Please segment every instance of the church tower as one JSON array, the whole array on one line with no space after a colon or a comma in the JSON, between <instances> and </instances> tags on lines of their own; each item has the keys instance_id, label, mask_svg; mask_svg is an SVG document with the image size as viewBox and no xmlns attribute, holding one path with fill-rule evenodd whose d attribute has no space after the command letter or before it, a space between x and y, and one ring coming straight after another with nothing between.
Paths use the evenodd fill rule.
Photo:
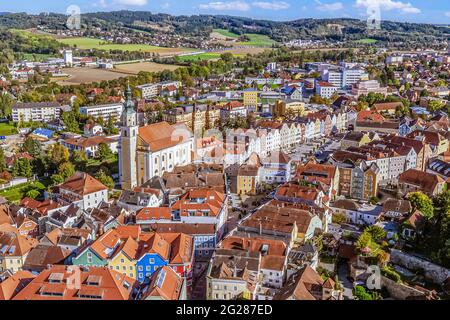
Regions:
<instances>
[{"instance_id":1,"label":"church tower","mask_svg":"<svg viewBox=\"0 0 450 320\"><path fill-rule=\"evenodd\" d=\"M119 146L119 165L120 183L123 190L133 190L137 185L137 167L136 160L137 138L138 133L137 114L134 107L135 107L132 97L130 86L128 85L121 122L121 134Z\"/></svg>"}]
</instances>

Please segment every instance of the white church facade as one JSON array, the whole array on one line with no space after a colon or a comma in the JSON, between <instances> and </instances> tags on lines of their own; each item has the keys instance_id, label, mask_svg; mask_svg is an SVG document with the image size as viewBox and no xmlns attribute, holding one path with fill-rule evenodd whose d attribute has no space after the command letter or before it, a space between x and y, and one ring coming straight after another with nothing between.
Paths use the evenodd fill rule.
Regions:
<instances>
[{"instance_id":1,"label":"white church facade","mask_svg":"<svg viewBox=\"0 0 450 320\"><path fill-rule=\"evenodd\" d=\"M156 176L161 176L165 172L171 172L175 166L181 166L191 164L194 140L192 133L185 124L179 124L171 125L166 122L162 122L149 125L139 128L137 124L137 116L131 96L131 90L128 88L124 111L122 116L121 133L120 143L118 148L119 154L119 165L120 181L122 189L127 190L131 190Z\"/></svg>"}]
</instances>

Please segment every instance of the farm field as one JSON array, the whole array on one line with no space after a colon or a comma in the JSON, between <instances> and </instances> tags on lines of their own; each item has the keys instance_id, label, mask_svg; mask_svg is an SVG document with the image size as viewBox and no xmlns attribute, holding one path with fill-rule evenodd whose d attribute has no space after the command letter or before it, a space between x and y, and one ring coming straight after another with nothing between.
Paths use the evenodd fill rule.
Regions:
<instances>
[{"instance_id":1,"label":"farm field","mask_svg":"<svg viewBox=\"0 0 450 320\"><path fill-rule=\"evenodd\" d=\"M251 40L249 41L240 42L232 41L225 41L228 39L235 39L237 40L240 36L227 30L223 29L214 29L210 36L213 38L217 39L221 42L228 45L237 46L263 47L269 47L277 43L266 35L257 34L251 33L244 34Z\"/></svg>"},{"instance_id":2,"label":"farm field","mask_svg":"<svg viewBox=\"0 0 450 320\"><path fill-rule=\"evenodd\" d=\"M183 62L201 61L205 60L209 60L220 59L221 54L213 52L214 53L201 53L193 55L183 56L178 56L177 59L178 61Z\"/></svg>"},{"instance_id":3,"label":"farm field","mask_svg":"<svg viewBox=\"0 0 450 320\"><path fill-rule=\"evenodd\" d=\"M94 68L64 68L62 72L71 75L67 78L62 79L60 78L56 79L57 83L61 85L76 85L84 83L99 82L105 80L105 81L117 79L127 75L122 73L102 69Z\"/></svg>"},{"instance_id":4,"label":"farm field","mask_svg":"<svg viewBox=\"0 0 450 320\"><path fill-rule=\"evenodd\" d=\"M366 44L373 44L378 42L378 40L369 38L365 38L365 39L356 40L355 42L357 43Z\"/></svg>"},{"instance_id":5,"label":"farm field","mask_svg":"<svg viewBox=\"0 0 450 320\"><path fill-rule=\"evenodd\" d=\"M126 74L137 74L141 71L152 72L158 72L166 70L168 70L172 71L180 67L176 65L160 64L152 62L139 62L141 63L123 64L115 65L115 67L114 71Z\"/></svg>"},{"instance_id":6,"label":"farm field","mask_svg":"<svg viewBox=\"0 0 450 320\"><path fill-rule=\"evenodd\" d=\"M133 51L141 51L158 53L162 56L179 54L195 50L194 49L184 48L169 48L140 44L121 44L105 43L104 41L97 39L83 37L85 38L61 38L56 40L69 46L74 47L85 50L92 49L96 49L108 51L110 50Z\"/></svg>"},{"instance_id":7,"label":"farm field","mask_svg":"<svg viewBox=\"0 0 450 320\"><path fill-rule=\"evenodd\" d=\"M269 37L265 35L255 34L244 34L250 38L250 41L244 42L240 42L236 43L239 45L246 46L252 46L261 47L270 46L277 43Z\"/></svg>"},{"instance_id":8,"label":"farm field","mask_svg":"<svg viewBox=\"0 0 450 320\"><path fill-rule=\"evenodd\" d=\"M212 36L216 38L222 38L223 36L224 40L226 38L239 38L239 35L231 32L225 29L213 29L213 33Z\"/></svg>"}]
</instances>

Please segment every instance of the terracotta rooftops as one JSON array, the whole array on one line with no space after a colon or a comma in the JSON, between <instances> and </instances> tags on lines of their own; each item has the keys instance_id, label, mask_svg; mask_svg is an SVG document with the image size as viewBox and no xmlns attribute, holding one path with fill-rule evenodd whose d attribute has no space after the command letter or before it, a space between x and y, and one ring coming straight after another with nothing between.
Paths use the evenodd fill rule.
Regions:
<instances>
[{"instance_id":1,"label":"terracotta rooftops","mask_svg":"<svg viewBox=\"0 0 450 320\"><path fill-rule=\"evenodd\" d=\"M88 174L83 172L76 172L73 176L66 180L63 184L59 185L59 189L67 190L81 196L109 189L99 181Z\"/></svg>"},{"instance_id":2,"label":"terracotta rooftops","mask_svg":"<svg viewBox=\"0 0 450 320\"><path fill-rule=\"evenodd\" d=\"M142 127L139 128L139 136L142 141L150 147L150 151L154 152L169 148L188 141L191 136L191 132L189 130L186 125L182 124L171 125L165 121L157 123Z\"/></svg>"},{"instance_id":3,"label":"terracotta rooftops","mask_svg":"<svg viewBox=\"0 0 450 320\"><path fill-rule=\"evenodd\" d=\"M130 300L137 284L136 280L122 274L118 272L105 267L91 267L87 270L77 266L60 266L56 265L43 271L34 279L18 294L14 298L14 300ZM79 275L77 282L78 286L73 286L73 274Z\"/></svg>"}]
</instances>

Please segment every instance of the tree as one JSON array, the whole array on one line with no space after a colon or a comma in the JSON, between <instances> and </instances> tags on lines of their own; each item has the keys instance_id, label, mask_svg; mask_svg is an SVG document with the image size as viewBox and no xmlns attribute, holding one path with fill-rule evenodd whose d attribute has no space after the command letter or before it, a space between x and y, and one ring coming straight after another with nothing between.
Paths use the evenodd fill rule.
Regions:
<instances>
[{"instance_id":1,"label":"tree","mask_svg":"<svg viewBox=\"0 0 450 320\"><path fill-rule=\"evenodd\" d=\"M24 142L24 143L22 146L22 151L25 152L29 153L32 156L36 158L37 157L41 154L41 144L36 140L30 137L28 137Z\"/></svg>"},{"instance_id":2,"label":"tree","mask_svg":"<svg viewBox=\"0 0 450 320\"><path fill-rule=\"evenodd\" d=\"M98 158L103 161L106 160L111 157L113 153L110 148L106 143L100 143L98 148L98 152L97 157Z\"/></svg>"},{"instance_id":3,"label":"tree","mask_svg":"<svg viewBox=\"0 0 450 320\"><path fill-rule=\"evenodd\" d=\"M115 126L115 123L116 121L114 116L110 116L112 117L109 117L107 125L107 130L108 134L112 135L117 134L119 133L119 129Z\"/></svg>"},{"instance_id":4,"label":"tree","mask_svg":"<svg viewBox=\"0 0 450 320\"><path fill-rule=\"evenodd\" d=\"M88 158L85 152L81 150L76 150L78 151L73 152L72 157L72 161L74 164L77 170L82 171L86 171L87 166Z\"/></svg>"},{"instance_id":5,"label":"tree","mask_svg":"<svg viewBox=\"0 0 450 320\"><path fill-rule=\"evenodd\" d=\"M366 232L370 234L373 240L377 241L385 238L386 237L386 233L382 227L375 225L373 225L365 229Z\"/></svg>"},{"instance_id":6,"label":"tree","mask_svg":"<svg viewBox=\"0 0 450 320\"><path fill-rule=\"evenodd\" d=\"M372 294L368 293L364 287L358 285L353 289L353 293L355 297L359 300L374 300L374 298Z\"/></svg>"},{"instance_id":7,"label":"tree","mask_svg":"<svg viewBox=\"0 0 450 320\"><path fill-rule=\"evenodd\" d=\"M40 192L35 189L31 189L33 190L29 190L26 194L27 197L34 199L38 198L40 196Z\"/></svg>"},{"instance_id":8,"label":"tree","mask_svg":"<svg viewBox=\"0 0 450 320\"><path fill-rule=\"evenodd\" d=\"M374 196L370 198L369 201L370 204L375 205L379 202L379 199L375 196Z\"/></svg>"},{"instance_id":9,"label":"tree","mask_svg":"<svg viewBox=\"0 0 450 320\"><path fill-rule=\"evenodd\" d=\"M409 194L408 199L411 203L411 204L414 209L418 209L423 215L423 216L429 220L433 218L434 214L434 209L432 201L427 195L419 191L418 192L414 192Z\"/></svg>"},{"instance_id":10,"label":"tree","mask_svg":"<svg viewBox=\"0 0 450 320\"><path fill-rule=\"evenodd\" d=\"M442 102L438 100L430 100L428 104L428 109L430 112L434 112L438 110L440 110L445 107L445 103Z\"/></svg>"},{"instance_id":11,"label":"tree","mask_svg":"<svg viewBox=\"0 0 450 320\"><path fill-rule=\"evenodd\" d=\"M115 184L114 181L111 176L109 176L102 170L100 170L96 176L97 181L98 180L110 189L110 190L114 188Z\"/></svg>"},{"instance_id":12,"label":"tree","mask_svg":"<svg viewBox=\"0 0 450 320\"><path fill-rule=\"evenodd\" d=\"M52 185L57 185L62 184L65 180L63 176L59 174L55 174L51 176Z\"/></svg>"},{"instance_id":13,"label":"tree","mask_svg":"<svg viewBox=\"0 0 450 320\"><path fill-rule=\"evenodd\" d=\"M80 132L80 128L78 119L76 113L72 111L73 112L63 112L62 117L63 122L66 127L67 131L71 132L76 133Z\"/></svg>"},{"instance_id":14,"label":"tree","mask_svg":"<svg viewBox=\"0 0 450 320\"><path fill-rule=\"evenodd\" d=\"M25 158L20 158L22 159L17 159L14 161L13 168L12 172L13 176L18 177L18 176L30 178L33 174L32 167L29 160Z\"/></svg>"},{"instance_id":15,"label":"tree","mask_svg":"<svg viewBox=\"0 0 450 320\"><path fill-rule=\"evenodd\" d=\"M49 162L56 167L57 167L61 164L69 161L70 155L69 151L67 148L60 144L54 144L49 148L48 153Z\"/></svg>"},{"instance_id":16,"label":"tree","mask_svg":"<svg viewBox=\"0 0 450 320\"><path fill-rule=\"evenodd\" d=\"M13 99L12 99L10 94L0 94L0 117L5 118L10 116L12 111L12 109Z\"/></svg>"},{"instance_id":17,"label":"tree","mask_svg":"<svg viewBox=\"0 0 450 320\"><path fill-rule=\"evenodd\" d=\"M2 172L7 168L6 163L6 161L4 151L2 147L0 147L0 172Z\"/></svg>"},{"instance_id":18,"label":"tree","mask_svg":"<svg viewBox=\"0 0 450 320\"><path fill-rule=\"evenodd\" d=\"M346 216L344 214L336 213L334 214L333 214L332 218L332 222L337 224L341 224L345 222L346 222Z\"/></svg>"},{"instance_id":19,"label":"tree","mask_svg":"<svg viewBox=\"0 0 450 320\"><path fill-rule=\"evenodd\" d=\"M63 177L64 180L70 177L75 173L75 169L74 165L70 162L65 162L60 165L59 164L58 170L59 174Z\"/></svg>"}]
</instances>

